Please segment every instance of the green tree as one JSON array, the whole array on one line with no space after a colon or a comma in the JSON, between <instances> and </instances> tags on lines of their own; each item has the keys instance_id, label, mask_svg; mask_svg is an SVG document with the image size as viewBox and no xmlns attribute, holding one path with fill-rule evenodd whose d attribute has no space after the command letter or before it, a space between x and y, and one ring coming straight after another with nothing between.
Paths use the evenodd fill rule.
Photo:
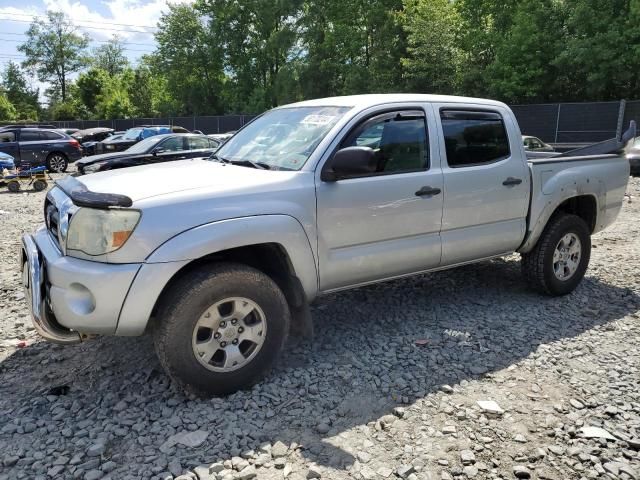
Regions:
<instances>
[{"instance_id":1,"label":"green tree","mask_svg":"<svg viewBox=\"0 0 640 480\"><path fill-rule=\"evenodd\" d=\"M554 63L560 73L558 80L563 89L563 98L569 100L612 100L625 97L636 98L640 93L638 74L640 70L640 19L638 0L576 0L566 5L566 42Z\"/></svg>"},{"instance_id":2,"label":"green tree","mask_svg":"<svg viewBox=\"0 0 640 480\"><path fill-rule=\"evenodd\" d=\"M297 39L297 19L299 15L301 0L250 0L239 2L232 0L198 0L195 5L196 10L207 19L206 33L209 44L222 47L217 56L225 61L222 65L229 76L229 83L231 87L230 104L233 111L260 111L278 104L278 84L286 83L291 80L292 70L285 67L294 60L294 46Z\"/></svg>"},{"instance_id":3,"label":"green tree","mask_svg":"<svg viewBox=\"0 0 640 480\"><path fill-rule=\"evenodd\" d=\"M158 30L155 36L158 46L153 59L150 59L156 73L163 71L169 91L180 105L180 114L222 113L224 109L224 93L223 52L220 40L212 37L207 31L206 19L190 5L169 5L169 12L162 15L158 25Z\"/></svg>"},{"instance_id":4,"label":"green tree","mask_svg":"<svg viewBox=\"0 0 640 480\"><path fill-rule=\"evenodd\" d=\"M317 96L405 90L399 59L405 55L406 43L401 22L402 0L330 0L320 3L309 0L304 3L300 23L302 31L301 40L307 54L302 63L301 79L304 96Z\"/></svg>"},{"instance_id":5,"label":"green tree","mask_svg":"<svg viewBox=\"0 0 640 480\"><path fill-rule=\"evenodd\" d=\"M454 4L460 16L459 34L457 43L462 52L462 71L460 87L460 91L466 95L481 96L486 96L489 89L489 81L486 75L486 69L495 60L496 46L504 34L511 26L514 12L517 5L521 0L456 0Z\"/></svg>"},{"instance_id":6,"label":"green tree","mask_svg":"<svg viewBox=\"0 0 640 480\"><path fill-rule=\"evenodd\" d=\"M67 86L70 76L79 71L87 65L86 51L88 44L87 36L76 34L76 29L69 19L61 12L48 11L46 20L36 19L30 26L26 33L28 40L17 48L28 58L21 65L26 68L33 69L37 74L40 81L45 82L51 82L55 88L60 90L62 101L66 101L67 95Z\"/></svg>"},{"instance_id":7,"label":"green tree","mask_svg":"<svg viewBox=\"0 0 640 480\"><path fill-rule=\"evenodd\" d=\"M15 120L17 113L15 108L11 102L7 98L5 94L0 92L0 120Z\"/></svg>"},{"instance_id":8,"label":"green tree","mask_svg":"<svg viewBox=\"0 0 640 480\"><path fill-rule=\"evenodd\" d=\"M78 109L76 103L71 101L65 101L61 102L58 102L52 105L49 109L49 116L52 120L56 120L60 121L65 120L75 120L79 118Z\"/></svg>"},{"instance_id":9,"label":"green tree","mask_svg":"<svg viewBox=\"0 0 640 480\"><path fill-rule=\"evenodd\" d=\"M99 97L103 92L110 80L109 73L103 69L94 67L80 74L76 82L79 99L84 105L88 111L93 113L95 112Z\"/></svg>"},{"instance_id":10,"label":"green tree","mask_svg":"<svg viewBox=\"0 0 640 480\"><path fill-rule=\"evenodd\" d=\"M93 65L105 71L111 76L121 73L129 66L129 62L124 53L125 52L124 45L121 39L118 35L114 35L112 39L105 44L93 50Z\"/></svg>"},{"instance_id":11,"label":"green tree","mask_svg":"<svg viewBox=\"0 0 640 480\"><path fill-rule=\"evenodd\" d=\"M521 0L514 13L511 25L501 38L496 40L495 56L491 64L487 66L485 76L489 82L487 90L488 95L512 103L523 103L542 102L557 98L559 94L558 81L560 73L554 62L563 49L564 36L562 12L556 0Z\"/></svg>"},{"instance_id":12,"label":"green tree","mask_svg":"<svg viewBox=\"0 0 640 480\"><path fill-rule=\"evenodd\" d=\"M129 69L114 77L110 77L102 89L101 93L97 97L96 112L99 117L107 119L128 118L134 116L135 112L134 106L129 96L129 92L134 80L134 73Z\"/></svg>"},{"instance_id":13,"label":"green tree","mask_svg":"<svg viewBox=\"0 0 640 480\"><path fill-rule=\"evenodd\" d=\"M458 88L462 53L458 45L457 39L460 22L459 15L454 6L449 0L406 0L401 18L407 37L407 55L402 60L403 71L409 90L417 92L447 94L454 93Z\"/></svg>"},{"instance_id":14,"label":"green tree","mask_svg":"<svg viewBox=\"0 0 640 480\"><path fill-rule=\"evenodd\" d=\"M2 73L2 86L7 98L15 107L17 117L25 120L29 119L34 120L38 119L40 107L38 100L39 93L38 89L31 88L28 84L25 74L15 62L9 62Z\"/></svg>"}]
</instances>

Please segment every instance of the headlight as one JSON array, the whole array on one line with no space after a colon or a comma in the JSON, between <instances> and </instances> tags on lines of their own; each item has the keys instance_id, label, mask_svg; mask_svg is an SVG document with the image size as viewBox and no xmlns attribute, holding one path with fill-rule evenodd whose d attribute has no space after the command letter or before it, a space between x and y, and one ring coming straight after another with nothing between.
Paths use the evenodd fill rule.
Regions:
<instances>
[{"instance_id":1,"label":"headlight","mask_svg":"<svg viewBox=\"0 0 640 480\"><path fill-rule=\"evenodd\" d=\"M93 163L95 164L90 164L82 167L83 173L94 173L98 171L101 165L100 163Z\"/></svg>"},{"instance_id":2,"label":"headlight","mask_svg":"<svg viewBox=\"0 0 640 480\"><path fill-rule=\"evenodd\" d=\"M87 208L81 208L72 216L67 235L66 251L75 250L93 256L106 254L117 250L125 244L137 225L141 215L139 211L126 209L117 209L103 210Z\"/></svg>"},{"instance_id":3,"label":"headlight","mask_svg":"<svg viewBox=\"0 0 640 480\"><path fill-rule=\"evenodd\" d=\"M113 145L106 145L105 148L111 150L109 149L113 149L116 147Z\"/></svg>"}]
</instances>

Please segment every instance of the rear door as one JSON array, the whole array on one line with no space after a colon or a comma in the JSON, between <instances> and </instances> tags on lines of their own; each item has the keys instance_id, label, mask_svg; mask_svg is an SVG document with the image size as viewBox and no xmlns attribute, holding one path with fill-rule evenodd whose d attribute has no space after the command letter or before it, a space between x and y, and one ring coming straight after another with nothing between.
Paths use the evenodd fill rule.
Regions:
<instances>
[{"instance_id":1,"label":"rear door","mask_svg":"<svg viewBox=\"0 0 640 480\"><path fill-rule=\"evenodd\" d=\"M528 208L530 180L527 164L522 157L522 136L507 110L499 107L473 106L461 106L457 104L436 104L440 148L443 161L442 169L444 180L444 205L441 234L443 247L442 264L449 265L511 252L518 248L524 238Z\"/></svg>"},{"instance_id":2,"label":"rear door","mask_svg":"<svg viewBox=\"0 0 640 480\"><path fill-rule=\"evenodd\" d=\"M39 131L23 129L19 131L19 145L21 160L21 164L22 168L33 167L42 165L46 159L46 151L43 144L45 143L42 138ZM44 153L44 159L40 161L43 156Z\"/></svg>"},{"instance_id":3,"label":"rear door","mask_svg":"<svg viewBox=\"0 0 640 480\"><path fill-rule=\"evenodd\" d=\"M188 158L186 136L177 136L175 137L171 137L164 140L159 143L154 150L158 152L155 156L155 162L162 162L179 160Z\"/></svg>"},{"instance_id":4,"label":"rear door","mask_svg":"<svg viewBox=\"0 0 640 480\"><path fill-rule=\"evenodd\" d=\"M214 142L214 141L205 137L192 136L187 137L188 146L188 150L186 154L188 158L208 157L210 155L214 152L216 148L211 146Z\"/></svg>"},{"instance_id":5,"label":"rear door","mask_svg":"<svg viewBox=\"0 0 640 480\"><path fill-rule=\"evenodd\" d=\"M17 140L15 131L5 131L0 133L0 152L5 153L12 156L15 161L15 165L18 166L20 162L20 156L19 145Z\"/></svg>"}]
</instances>

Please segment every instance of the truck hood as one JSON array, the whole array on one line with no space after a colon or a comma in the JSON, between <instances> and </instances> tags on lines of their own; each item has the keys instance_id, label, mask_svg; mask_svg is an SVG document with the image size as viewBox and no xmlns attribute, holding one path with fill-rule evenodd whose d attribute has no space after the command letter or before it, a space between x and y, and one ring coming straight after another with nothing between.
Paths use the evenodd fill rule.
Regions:
<instances>
[{"instance_id":1,"label":"truck hood","mask_svg":"<svg viewBox=\"0 0 640 480\"><path fill-rule=\"evenodd\" d=\"M248 167L225 164L204 159L192 159L106 171L83 176L77 179L93 192L121 194L131 198L134 203L147 198L196 190L205 189L213 194L228 191L246 190L254 192L264 186L279 182L297 173L290 171L274 171L254 169Z\"/></svg>"}]
</instances>

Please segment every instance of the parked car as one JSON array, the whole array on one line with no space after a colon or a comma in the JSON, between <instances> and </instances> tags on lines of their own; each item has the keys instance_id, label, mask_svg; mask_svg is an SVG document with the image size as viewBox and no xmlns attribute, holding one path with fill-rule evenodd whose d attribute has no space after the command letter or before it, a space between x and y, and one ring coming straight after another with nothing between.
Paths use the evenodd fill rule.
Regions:
<instances>
[{"instance_id":1,"label":"parked car","mask_svg":"<svg viewBox=\"0 0 640 480\"><path fill-rule=\"evenodd\" d=\"M155 135L174 133L189 133L189 131L181 127L165 125L161 126L155 125L147 125L145 126L140 126L128 129L118 141L106 142L101 142L95 145L95 150L96 154L123 151L140 141Z\"/></svg>"},{"instance_id":2,"label":"parked car","mask_svg":"<svg viewBox=\"0 0 640 480\"><path fill-rule=\"evenodd\" d=\"M47 129L54 130L58 128L54 125L50 124L11 124L13 125L8 125L0 126L0 130L10 129L27 128L32 128Z\"/></svg>"},{"instance_id":3,"label":"parked car","mask_svg":"<svg viewBox=\"0 0 640 480\"><path fill-rule=\"evenodd\" d=\"M0 173L4 170L13 170L15 167L15 162L13 157L12 156L5 153L0 153Z\"/></svg>"},{"instance_id":4,"label":"parked car","mask_svg":"<svg viewBox=\"0 0 640 480\"><path fill-rule=\"evenodd\" d=\"M115 134L114 129L102 127L89 128L91 129L80 130L71 135L72 137L78 140L81 144L83 152L83 155L91 155L95 154L95 145L99 142L112 137Z\"/></svg>"},{"instance_id":5,"label":"parked car","mask_svg":"<svg viewBox=\"0 0 640 480\"><path fill-rule=\"evenodd\" d=\"M6 182L4 178L4 172L10 172L14 171L15 167L15 163L13 157L9 155L4 153L0 153L0 186L5 186Z\"/></svg>"},{"instance_id":6,"label":"parked car","mask_svg":"<svg viewBox=\"0 0 640 480\"><path fill-rule=\"evenodd\" d=\"M522 136L524 148L529 151L536 151L553 152L555 151L552 146L541 141L539 138L531 136Z\"/></svg>"},{"instance_id":7,"label":"parked car","mask_svg":"<svg viewBox=\"0 0 640 480\"><path fill-rule=\"evenodd\" d=\"M96 145L99 143L107 144L112 142L116 142L121 139L125 132L112 132L112 134L100 142L101 141L89 141L82 144L84 156L91 156L96 154Z\"/></svg>"},{"instance_id":8,"label":"parked car","mask_svg":"<svg viewBox=\"0 0 640 480\"><path fill-rule=\"evenodd\" d=\"M66 134L71 136L77 132L80 131L78 128L56 128L55 131L58 131Z\"/></svg>"},{"instance_id":9,"label":"parked car","mask_svg":"<svg viewBox=\"0 0 640 480\"><path fill-rule=\"evenodd\" d=\"M96 155L82 159L76 162L76 166L80 174L84 174L116 169L140 165L200 157L209 157L219 146L219 142L204 135L188 134L164 134L150 137L136 144L121 152Z\"/></svg>"},{"instance_id":10,"label":"parked car","mask_svg":"<svg viewBox=\"0 0 640 480\"><path fill-rule=\"evenodd\" d=\"M109 137L114 134L114 129L110 128L102 127L89 128L91 129L79 130L71 135L81 143L84 143L90 141L101 141Z\"/></svg>"},{"instance_id":11,"label":"parked car","mask_svg":"<svg viewBox=\"0 0 640 480\"><path fill-rule=\"evenodd\" d=\"M630 164L630 170L633 175L640 175L640 137L635 138L629 149L627 151L626 157Z\"/></svg>"},{"instance_id":12,"label":"parked car","mask_svg":"<svg viewBox=\"0 0 640 480\"><path fill-rule=\"evenodd\" d=\"M302 330L311 322L309 304L320 295L400 277L452 267L520 252L526 280L538 291L553 296L568 294L578 286L590 261L591 235L612 224L620 211L628 179L629 163L619 152L636 127L622 137L589 150L589 156L565 156L527 161L517 120L508 106L497 101L435 95L391 94L318 99L280 107L263 114L235 134L210 160L194 159L62 179L48 194L44 207L46 227L23 237L22 264L25 294L37 331L49 340L67 344L77 343L92 335L139 335L151 330L160 361L170 377L186 389L199 395L226 394L251 385L265 375L284 347L291 327ZM266 138L274 125L286 125L280 138Z\"/></svg>"},{"instance_id":13,"label":"parked car","mask_svg":"<svg viewBox=\"0 0 640 480\"><path fill-rule=\"evenodd\" d=\"M82 151L78 141L63 133L53 130L49 130L29 128L17 128L0 130L0 152L6 153L14 157L17 168L26 163L32 167L44 165L50 172L62 172L66 171L68 164L82 158Z\"/></svg>"},{"instance_id":14,"label":"parked car","mask_svg":"<svg viewBox=\"0 0 640 480\"><path fill-rule=\"evenodd\" d=\"M220 142L222 144L223 144L233 136L236 132L237 131L229 131L229 132L214 134L209 134L208 137Z\"/></svg>"},{"instance_id":15,"label":"parked car","mask_svg":"<svg viewBox=\"0 0 640 480\"><path fill-rule=\"evenodd\" d=\"M96 145L103 141L113 141L115 137L121 138L117 135L125 132L116 132L112 129L108 128L95 128L79 132L73 137L78 139L81 143L83 151L83 155L86 156L94 155L96 152Z\"/></svg>"}]
</instances>

